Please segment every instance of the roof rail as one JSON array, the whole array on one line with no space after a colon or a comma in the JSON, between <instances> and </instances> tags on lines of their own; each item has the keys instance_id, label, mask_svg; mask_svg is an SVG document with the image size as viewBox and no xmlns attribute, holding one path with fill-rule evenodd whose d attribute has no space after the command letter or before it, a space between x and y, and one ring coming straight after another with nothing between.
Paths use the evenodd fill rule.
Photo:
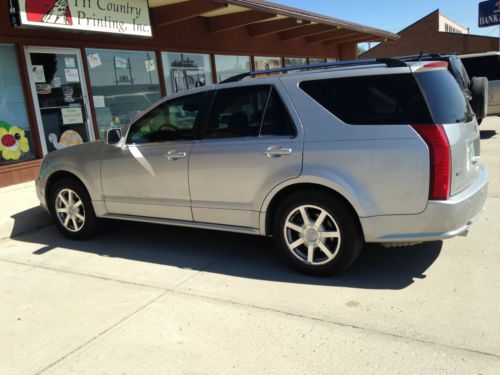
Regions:
<instances>
[{"instance_id":1,"label":"roof rail","mask_svg":"<svg viewBox=\"0 0 500 375\"><path fill-rule=\"evenodd\" d=\"M345 61L324 63L307 65L301 65L258 71L248 72L236 75L220 82L220 84L242 81L245 78L278 73L282 73L299 70L308 70L332 68L337 67L360 66L365 65L384 64L388 67L407 67L407 65L401 60L390 58L380 58L376 59L364 59Z\"/></svg>"}]
</instances>

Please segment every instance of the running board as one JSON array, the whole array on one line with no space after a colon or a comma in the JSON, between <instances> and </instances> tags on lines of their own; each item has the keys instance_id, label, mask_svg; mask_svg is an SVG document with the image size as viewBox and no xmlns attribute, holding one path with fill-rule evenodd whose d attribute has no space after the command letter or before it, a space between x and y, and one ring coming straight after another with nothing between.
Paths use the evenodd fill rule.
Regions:
<instances>
[{"instance_id":1,"label":"running board","mask_svg":"<svg viewBox=\"0 0 500 375\"><path fill-rule=\"evenodd\" d=\"M193 228L200 229L204 229L222 231L240 233L244 234L259 235L259 229L237 226L233 226L220 224L204 223L187 221L167 219L156 218L137 216L129 215L109 214L105 214L101 218L141 222L158 224Z\"/></svg>"}]
</instances>

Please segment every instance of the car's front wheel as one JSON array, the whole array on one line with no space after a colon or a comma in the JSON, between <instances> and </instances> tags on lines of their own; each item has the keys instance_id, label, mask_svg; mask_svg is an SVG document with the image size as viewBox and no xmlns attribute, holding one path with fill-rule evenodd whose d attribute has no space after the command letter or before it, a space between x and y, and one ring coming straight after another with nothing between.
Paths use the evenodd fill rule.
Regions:
<instances>
[{"instance_id":1,"label":"car's front wheel","mask_svg":"<svg viewBox=\"0 0 500 375\"><path fill-rule=\"evenodd\" d=\"M346 204L323 192L295 193L284 200L277 209L273 229L273 235L278 249L284 258L294 267L302 272L318 276L326 276L338 273L348 268L358 256L364 243L362 234L355 216Z\"/></svg>"},{"instance_id":2,"label":"car's front wheel","mask_svg":"<svg viewBox=\"0 0 500 375\"><path fill-rule=\"evenodd\" d=\"M51 212L55 220L57 228L66 236L72 239L85 239L94 235L97 229L97 219L89 196L85 188L77 181L69 178L65 178L56 182L51 191Z\"/></svg>"}]
</instances>

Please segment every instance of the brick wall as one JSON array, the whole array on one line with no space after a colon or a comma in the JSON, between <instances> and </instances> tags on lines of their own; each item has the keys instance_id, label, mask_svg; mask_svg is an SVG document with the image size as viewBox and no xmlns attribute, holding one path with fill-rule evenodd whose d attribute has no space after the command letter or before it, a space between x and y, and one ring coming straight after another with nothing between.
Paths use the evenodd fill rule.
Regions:
<instances>
[{"instance_id":1,"label":"brick wall","mask_svg":"<svg viewBox=\"0 0 500 375\"><path fill-rule=\"evenodd\" d=\"M439 32L439 11L437 10L398 33L401 37L398 41L382 43L361 55L360 58L390 57L410 55L418 54L422 52L429 53L443 53L454 52L462 54L483 52L490 51L498 51L499 47L499 42L498 38L461 34Z\"/></svg>"}]
</instances>

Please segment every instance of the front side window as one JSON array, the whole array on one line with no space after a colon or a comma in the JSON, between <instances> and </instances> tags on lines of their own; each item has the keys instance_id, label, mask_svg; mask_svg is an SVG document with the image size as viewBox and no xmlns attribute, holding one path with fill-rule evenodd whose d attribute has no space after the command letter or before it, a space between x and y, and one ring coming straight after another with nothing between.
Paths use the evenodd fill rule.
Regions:
<instances>
[{"instance_id":1,"label":"front side window","mask_svg":"<svg viewBox=\"0 0 500 375\"><path fill-rule=\"evenodd\" d=\"M293 135L294 133L292 122L288 113L277 93L271 86L264 85L260 86L250 86L231 89L219 90L216 95L209 118L205 136L207 138L256 137L262 135Z\"/></svg>"},{"instance_id":2,"label":"front side window","mask_svg":"<svg viewBox=\"0 0 500 375\"><path fill-rule=\"evenodd\" d=\"M162 103L153 109L131 126L128 137L127 143L134 144L141 144L192 139L196 119L202 105L205 94L201 93L176 99Z\"/></svg>"}]
</instances>

